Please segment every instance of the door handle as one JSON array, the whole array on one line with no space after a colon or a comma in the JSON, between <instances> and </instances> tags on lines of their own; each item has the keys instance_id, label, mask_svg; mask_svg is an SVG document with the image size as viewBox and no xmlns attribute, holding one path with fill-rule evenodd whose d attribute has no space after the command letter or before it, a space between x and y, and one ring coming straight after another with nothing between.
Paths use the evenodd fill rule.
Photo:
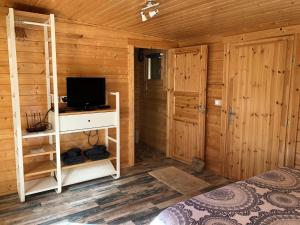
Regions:
<instances>
[{"instance_id":1,"label":"door handle","mask_svg":"<svg viewBox=\"0 0 300 225\"><path fill-rule=\"evenodd\" d=\"M233 110L231 106L229 109L228 115L228 119L229 125L233 122L234 119L236 114Z\"/></svg>"},{"instance_id":2,"label":"door handle","mask_svg":"<svg viewBox=\"0 0 300 225\"><path fill-rule=\"evenodd\" d=\"M196 108L198 111L198 112L205 113L207 110L205 105L199 104L201 105L197 105Z\"/></svg>"}]
</instances>

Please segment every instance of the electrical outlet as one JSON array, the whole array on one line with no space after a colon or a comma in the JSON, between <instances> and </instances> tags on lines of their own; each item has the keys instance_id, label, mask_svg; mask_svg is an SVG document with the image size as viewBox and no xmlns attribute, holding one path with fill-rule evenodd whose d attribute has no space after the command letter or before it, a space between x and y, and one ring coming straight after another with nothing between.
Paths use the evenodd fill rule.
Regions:
<instances>
[{"instance_id":1,"label":"electrical outlet","mask_svg":"<svg viewBox=\"0 0 300 225\"><path fill-rule=\"evenodd\" d=\"M59 101L60 99L60 103L66 103L67 101L67 96L60 96Z\"/></svg>"}]
</instances>

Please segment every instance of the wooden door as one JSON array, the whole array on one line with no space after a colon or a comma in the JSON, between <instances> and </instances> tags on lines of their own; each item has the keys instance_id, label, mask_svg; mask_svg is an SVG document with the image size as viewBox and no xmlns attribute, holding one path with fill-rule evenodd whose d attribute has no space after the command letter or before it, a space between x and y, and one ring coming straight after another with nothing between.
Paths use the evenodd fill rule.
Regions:
<instances>
[{"instance_id":1,"label":"wooden door","mask_svg":"<svg viewBox=\"0 0 300 225\"><path fill-rule=\"evenodd\" d=\"M225 175L231 179L238 180L248 178L261 173L284 165L286 129L287 125L287 114L292 63L293 41L293 37L281 37L253 42L230 45L230 55L227 74L228 79L227 88L227 118L228 125L225 164Z\"/></svg>"},{"instance_id":2,"label":"wooden door","mask_svg":"<svg viewBox=\"0 0 300 225\"><path fill-rule=\"evenodd\" d=\"M169 51L168 102L169 107L168 112L168 148L169 156L180 161L187 163L191 163L194 156L203 160L204 160L205 130L206 104L206 92L207 70L207 46L199 46L195 47L173 49Z\"/></svg>"}]
</instances>

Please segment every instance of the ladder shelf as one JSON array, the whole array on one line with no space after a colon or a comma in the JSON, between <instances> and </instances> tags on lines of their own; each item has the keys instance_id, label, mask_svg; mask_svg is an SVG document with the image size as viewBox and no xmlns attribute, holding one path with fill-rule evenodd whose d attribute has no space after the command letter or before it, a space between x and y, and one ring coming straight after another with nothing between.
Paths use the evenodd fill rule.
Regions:
<instances>
[{"instance_id":1,"label":"ladder shelf","mask_svg":"<svg viewBox=\"0 0 300 225\"><path fill-rule=\"evenodd\" d=\"M6 18L9 62L11 89L13 117L14 129L16 168L17 186L19 197L21 202L25 202L25 196L47 190L56 189L59 194L61 191L61 176L60 153L60 145L59 124L57 75L56 60L55 24L55 19L53 14L47 15L38 14L19 11L10 8ZM50 121L48 116L48 122L52 123L53 129L40 132L30 133L23 131L21 124L21 117L18 68L16 42L15 28L17 24L22 24L22 26L37 26L42 28L44 32L45 54L45 76L47 87L47 106L49 110L54 105L54 115ZM37 147L23 147L23 139L35 138L48 137L49 145ZM41 175L51 173L50 177L28 180L37 175ZM40 162L32 158L42 156L50 157L48 160ZM50 75L53 80L53 85L50 84ZM53 102L51 102L51 91L53 94ZM53 178L55 171L57 179ZM51 56L49 54L51 51ZM55 139L55 144L53 144ZM56 157L54 158L54 153ZM50 64L51 57L51 65Z\"/></svg>"},{"instance_id":2,"label":"ladder shelf","mask_svg":"<svg viewBox=\"0 0 300 225\"><path fill-rule=\"evenodd\" d=\"M29 178L30 177L47 173L55 172L56 171L56 167L55 163L51 160L47 160L49 161L43 161L30 163L27 167L25 165L25 178Z\"/></svg>"},{"instance_id":3,"label":"ladder shelf","mask_svg":"<svg viewBox=\"0 0 300 225\"><path fill-rule=\"evenodd\" d=\"M25 191L25 195L29 195L34 194L45 191L51 190L58 189L57 180L53 177L44 177L46 178L41 178L28 181L25 182L25 187L26 187Z\"/></svg>"},{"instance_id":4,"label":"ladder shelf","mask_svg":"<svg viewBox=\"0 0 300 225\"><path fill-rule=\"evenodd\" d=\"M120 177L120 97L119 92L112 92L109 94L115 97L115 109L109 109L99 110L84 112L77 112L59 113L59 103L56 52L55 21L53 14L46 15L35 14L13 10L11 7L6 18L10 76L12 103L16 167L17 187L20 201L24 202L26 196L37 193L50 190L56 190L57 194L61 192L63 186L99 178L106 176L112 176L116 179ZM24 26L37 26L43 29L44 33L45 73L47 101L47 109L53 109L48 112L47 122L52 124L51 130L30 133L25 131L21 124L21 113L17 56L15 26L20 23ZM92 130L104 130L106 146L114 145L115 153L106 159L94 161L87 161L81 164L73 165L62 165L61 159L60 138L61 135ZM27 139L34 139L38 140L42 137L47 138L47 143L39 146L24 147L23 142ZM115 133L114 137L109 136L109 129L115 129Z\"/></svg>"},{"instance_id":5,"label":"ladder shelf","mask_svg":"<svg viewBox=\"0 0 300 225\"><path fill-rule=\"evenodd\" d=\"M34 157L48 155L57 153L56 152L55 145L41 145L39 146L24 147L23 150L23 157L25 158L29 158Z\"/></svg>"}]
</instances>

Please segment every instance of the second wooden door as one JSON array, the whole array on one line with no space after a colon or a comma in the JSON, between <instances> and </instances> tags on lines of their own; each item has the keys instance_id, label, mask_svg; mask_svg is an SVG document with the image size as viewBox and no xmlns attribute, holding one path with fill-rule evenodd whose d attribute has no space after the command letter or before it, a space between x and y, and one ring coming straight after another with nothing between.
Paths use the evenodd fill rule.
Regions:
<instances>
[{"instance_id":1,"label":"second wooden door","mask_svg":"<svg viewBox=\"0 0 300 225\"><path fill-rule=\"evenodd\" d=\"M287 125L287 115L292 62L293 42L293 37L282 37L246 43L232 44L230 48L230 55L227 74L228 79L227 84L227 88L228 116L227 121L228 125L225 162L225 175L231 179L238 180L248 178L258 174L284 165L286 129Z\"/></svg>"}]
</instances>

